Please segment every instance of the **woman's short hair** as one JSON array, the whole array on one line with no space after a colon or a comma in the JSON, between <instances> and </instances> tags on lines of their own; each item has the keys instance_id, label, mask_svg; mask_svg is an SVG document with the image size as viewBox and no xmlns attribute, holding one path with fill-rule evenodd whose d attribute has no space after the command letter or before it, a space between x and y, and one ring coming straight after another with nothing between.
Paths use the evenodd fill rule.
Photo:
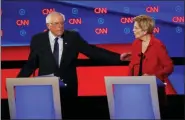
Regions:
<instances>
[{"instance_id":1,"label":"woman's short hair","mask_svg":"<svg viewBox=\"0 0 185 120\"><path fill-rule=\"evenodd\" d=\"M145 15L140 15L135 17L134 17L133 21L138 23L139 27L143 30L147 31L147 34L152 34L155 26L155 23L153 19L152 18L152 17Z\"/></svg>"}]
</instances>

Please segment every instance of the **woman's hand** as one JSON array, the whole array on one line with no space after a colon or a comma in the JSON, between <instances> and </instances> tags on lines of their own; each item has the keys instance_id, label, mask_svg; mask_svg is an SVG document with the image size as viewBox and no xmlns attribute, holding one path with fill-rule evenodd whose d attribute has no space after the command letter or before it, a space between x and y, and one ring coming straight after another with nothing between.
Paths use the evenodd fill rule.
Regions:
<instances>
[{"instance_id":1,"label":"woman's hand","mask_svg":"<svg viewBox=\"0 0 185 120\"><path fill-rule=\"evenodd\" d=\"M151 75L144 73L146 74L141 75L144 76L151 76Z\"/></svg>"}]
</instances>

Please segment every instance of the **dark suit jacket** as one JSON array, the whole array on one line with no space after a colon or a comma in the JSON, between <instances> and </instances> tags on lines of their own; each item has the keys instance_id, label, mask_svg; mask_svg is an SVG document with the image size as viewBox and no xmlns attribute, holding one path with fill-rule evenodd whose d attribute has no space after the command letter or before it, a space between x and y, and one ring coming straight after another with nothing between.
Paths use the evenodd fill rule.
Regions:
<instances>
[{"instance_id":1,"label":"dark suit jacket","mask_svg":"<svg viewBox=\"0 0 185 120\"><path fill-rule=\"evenodd\" d=\"M168 93L175 93L175 91L172 86L168 78L168 77L173 71L173 63L171 59L168 55L166 48L163 43L152 35L151 34L151 39L148 47L144 54L142 69L143 74L155 75L157 77L164 82L168 83L167 84L166 91ZM132 75L137 76L139 71L140 57L141 50L142 48L142 44L141 40L136 39L133 43L132 46L132 54L131 61L129 65L129 75Z\"/></svg>"},{"instance_id":2,"label":"dark suit jacket","mask_svg":"<svg viewBox=\"0 0 185 120\"><path fill-rule=\"evenodd\" d=\"M22 69L18 75L18 77L27 77L31 75L37 67L38 69L39 67L39 75L45 75L55 73L55 75L60 77L67 84L67 88L75 90L77 93L77 81L76 66L77 58L79 53L83 53L84 54L93 60L104 63L106 62L109 64L119 64L120 60L120 55L116 53L108 51L104 49L98 48L93 45L89 45L77 32L71 31L65 31L62 37L63 37L63 50L60 67L58 68L54 59L51 49L49 39L48 31L45 32L41 33L40 33L33 36L31 41L30 48L30 54L27 62Z\"/></svg>"}]
</instances>

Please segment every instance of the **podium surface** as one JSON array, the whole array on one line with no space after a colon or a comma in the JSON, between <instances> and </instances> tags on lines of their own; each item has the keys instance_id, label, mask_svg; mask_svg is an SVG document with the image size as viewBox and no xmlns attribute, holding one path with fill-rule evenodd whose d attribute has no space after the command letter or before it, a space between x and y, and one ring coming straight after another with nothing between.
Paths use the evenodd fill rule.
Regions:
<instances>
[{"instance_id":1,"label":"podium surface","mask_svg":"<svg viewBox=\"0 0 185 120\"><path fill-rule=\"evenodd\" d=\"M158 81L155 76L134 76L114 77L107 77L109 76L105 77L105 80L107 95L109 110L111 119L160 119L160 113L158 96L157 87L160 86L164 86L162 82Z\"/></svg>"},{"instance_id":2,"label":"podium surface","mask_svg":"<svg viewBox=\"0 0 185 120\"><path fill-rule=\"evenodd\" d=\"M57 77L39 77L37 78L7 78L6 83L7 86L8 98L10 115L11 119L62 119L61 111L61 107L59 89L59 81Z\"/></svg>"}]
</instances>

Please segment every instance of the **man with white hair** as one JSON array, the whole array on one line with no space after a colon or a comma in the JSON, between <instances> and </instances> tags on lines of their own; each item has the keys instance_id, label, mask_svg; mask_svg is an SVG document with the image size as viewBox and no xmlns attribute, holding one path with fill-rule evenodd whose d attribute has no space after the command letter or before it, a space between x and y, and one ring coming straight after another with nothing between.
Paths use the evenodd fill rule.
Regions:
<instances>
[{"instance_id":1,"label":"man with white hair","mask_svg":"<svg viewBox=\"0 0 185 120\"><path fill-rule=\"evenodd\" d=\"M65 16L62 14L58 12L51 12L46 18L46 23L48 30L48 31L36 34L32 38L30 46L30 52L28 60L18 75L18 77L28 77L34 72L36 68L39 68L39 76L44 75L53 74L63 80L63 82L67 84L68 85L64 88L60 88L61 96L62 108L64 109L63 112L68 112L73 113L71 108L69 111L66 109L69 108L69 107L67 103L73 104L75 99L77 96L77 92L78 88L77 81L76 66L77 58L79 53L83 53L84 54L93 60L104 63L111 64L119 64L120 60L120 55L116 53L105 50L106 49L99 48L93 45L89 45L77 32L73 31L64 30L64 26ZM66 114L63 114L64 118ZM72 104L73 108L74 110L74 107ZM70 115L71 117L74 115ZM72 101L69 100L74 100Z\"/></svg>"}]
</instances>

